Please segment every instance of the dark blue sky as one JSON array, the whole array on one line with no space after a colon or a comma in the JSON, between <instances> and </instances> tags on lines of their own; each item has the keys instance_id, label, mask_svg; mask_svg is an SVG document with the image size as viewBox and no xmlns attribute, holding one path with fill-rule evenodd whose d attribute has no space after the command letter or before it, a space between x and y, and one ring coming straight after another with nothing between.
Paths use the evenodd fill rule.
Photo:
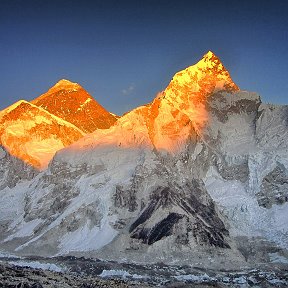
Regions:
<instances>
[{"instance_id":1,"label":"dark blue sky","mask_svg":"<svg viewBox=\"0 0 288 288\"><path fill-rule=\"evenodd\" d=\"M156 93L164 89L176 72L197 62L208 50L212 50L222 61L231 74L233 79L243 90L256 91L261 95L264 102L288 104L287 54L288 50L288 1L284 0L216 1L147 0L139 1L98 1L72 0L68 1L38 0L0 0L0 110L20 99L30 100L45 92L60 79L65 78L80 84L97 100L110 111L120 114L137 106L151 101Z\"/></svg>"}]
</instances>

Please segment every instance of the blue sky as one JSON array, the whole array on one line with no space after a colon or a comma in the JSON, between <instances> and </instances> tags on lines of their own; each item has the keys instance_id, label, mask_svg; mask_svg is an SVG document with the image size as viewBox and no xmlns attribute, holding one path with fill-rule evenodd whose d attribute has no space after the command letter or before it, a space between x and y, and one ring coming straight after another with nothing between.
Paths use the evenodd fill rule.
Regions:
<instances>
[{"instance_id":1,"label":"blue sky","mask_svg":"<svg viewBox=\"0 0 288 288\"><path fill-rule=\"evenodd\" d=\"M64 78L80 84L103 106L114 113L121 114L139 105L150 102L158 92L164 89L176 72L197 62L208 50L212 50L223 62L235 82L241 89L259 92L264 102L288 104L287 58L288 44L288 1L283 0L217 1L151 0L139 1L96 1L14 0L0 0L0 110L20 99L30 100L45 92L59 80Z\"/></svg>"}]
</instances>

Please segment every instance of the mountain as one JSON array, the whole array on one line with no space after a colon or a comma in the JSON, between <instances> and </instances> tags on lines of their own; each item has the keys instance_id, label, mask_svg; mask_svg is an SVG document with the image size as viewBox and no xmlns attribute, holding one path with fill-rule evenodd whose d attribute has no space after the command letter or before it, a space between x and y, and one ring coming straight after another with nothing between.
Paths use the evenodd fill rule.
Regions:
<instances>
[{"instance_id":1,"label":"mountain","mask_svg":"<svg viewBox=\"0 0 288 288\"><path fill-rule=\"evenodd\" d=\"M286 260L288 232L286 221L288 214L288 159L287 106L280 106L263 104L258 94L240 90L219 59L210 50L198 63L175 74L168 86L151 103L137 108L124 115L109 129L99 129L58 152L47 169L32 179L24 180L9 190L11 194L1 193L1 203L8 206L10 215L0 209L2 228L0 241L3 249L24 255L39 254L45 256L71 254L108 259L142 262L172 262L214 268L256 267L260 263L272 263L276 257ZM13 208L10 204L13 194L26 199Z\"/></svg>"},{"instance_id":2,"label":"mountain","mask_svg":"<svg viewBox=\"0 0 288 288\"><path fill-rule=\"evenodd\" d=\"M213 52L209 51L203 57L197 64L175 74L175 75L164 92L164 97L176 108L186 114L189 118L195 122L206 120L205 111L204 107L206 103L206 98L213 93L220 91L232 92L239 91L238 87L232 80L228 72L219 59Z\"/></svg>"},{"instance_id":3,"label":"mountain","mask_svg":"<svg viewBox=\"0 0 288 288\"><path fill-rule=\"evenodd\" d=\"M48 91L32 101L31 103L42 108L55 115L71 123L86 133L90 133L98 129L106 129L113 125L116 122L117 118L100 105L97 101L92 98L85 89L82 88L79 84L71 82L68 80L62 79L51 88Z\"/></svg>"},{"instance_id":4,"label":"mountain","mask_svg":"<svg viewBox=\"0 0 288 288\"><path fill-rule=\"evenodd\" d=\"M69 145L85 135L83 132L75 126L26 101L21 100L6 108L0 112L0 142L10 154L16 157L38 169L42 170L47 167L49 162L57 151Z\"/></svg>"}]
</instances>

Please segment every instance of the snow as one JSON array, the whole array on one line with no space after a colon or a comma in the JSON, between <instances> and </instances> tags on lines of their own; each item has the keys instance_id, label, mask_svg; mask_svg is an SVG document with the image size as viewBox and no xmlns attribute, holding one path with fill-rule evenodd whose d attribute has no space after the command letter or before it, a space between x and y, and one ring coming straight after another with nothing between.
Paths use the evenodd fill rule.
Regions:
<instances>
[{"instance_id":1,"label":"snow","mask_svg":"<svg viewBox=\"0 0 288 288\"><path fill-rule=\"evenodd\" d=\"M30 103L24 100L20 100L16 102L5 109L1 111L0 112L0 118L1 118L6 114L10 113L11 111L15 109L19 106L23 104L28 104Z\"/></svg>"},{"instance_id":2,"label":"snow","mask_svg":"<svg viewBox=\"0 0 288 288\"><path fill-rule=\"evenodd\" d=\"M202 126L204 122L208 120L206 111L204 106L201 102L203 99L202 91L205 91L205 94L208 95L213 92L221 90L225 90L229 86L234 91L240 90L233 82L228 72L217 57L210 51L199 61L199 62L175 74L172 80L164 92L165 99L180 111L188 116L192 122Z\"/></svg>"},{"instance_id":3,"label":"snow","mask_svg":"<svg viewBox=\"0 0 288 288\"><path fill-rule=\"evenodd\" d=\"M7 237L4 241L8 241L18 237L27 237L33 235L33 232L36 227L44 221L40 219L35 219L29 222L24 222L26 221L21 222L19 226L17 226L17 231L11 235ZM12 226L13 228L13 223Z\"/></svg>"},{"instance_id":4,"label":"snow","mask_svg":"<svg viewBox=\"0 0 288 288\"><path fill-rule=\"evenodd\" d=\"M124 278L124 279L131 276L132 275L128 272L124 270L105 270L105 268L99 276L103 278L112 277L116 277L114 276L119 277Z\"/></svg>"},{"instance_id":5,"label":"snow","mask_svg":"<svg viewBox=\"0 0 288 288\"><path fill-rule=\"evenodd\" d=\"M273 151L281 149L286 149L287 154L288 142L287 120L288 106L286 105L281 105L261 104L259 110L261 113L259 118L256 124L256 130L258 142L260 147L268 151Z\"/></svg>"},{"instance_id":6,"label":"snow","mask_svg":"<svg viewBox=\"0 0 288 288\"><path fill-rule=\"evenodd\" d=\"M92 98L87 98L80 106L77 110L78 111L82 110L84 106L88 104L88 103L92 101Z\"/></svg>"},{"instance_id":7,"label":"snow","mask_svg":"<svg viewBox=\"0 0 288 288\"><path fill-rule=\"evenodd\" d=\"M73 232L69 232L62 237L61 242L59 246L61 254L62 253L73 251L86 251L97 250L103 247L112 241L118 232L111 227L106 219L104 219L103 224L99 227L94 227L90 230L88 223L84 226L80 228Z\"/></svg>"},{"instance_id":8,"label":"snow","mask_svg":"<svg viewBox=\"0 0 288 288\"><path fill-rule=\"evenodd\" d=\"M64 270L63 268L55 264L51 263L43 263L36 261L10 261L8 262L11 266L12 265L23 267L29 267L35 269L47 270L55 272L63 272Z\"/></svg>"},{"instance_id":9,"label":"snow","mask_svg":"<svg viewBox=\"0 0 288 288\"><path fill-rule=\"evenodd\" d=\"M38 116L37 114L33 115L33 121L28 119L27 117L23 119L14 121L8 121L9 125L13 127L14 124L18 126L16 126L12 129L10 130L14 130L18 131L18 129L21 135L22 130L19 126L20 125L23 120L23 125L26 129L30 129L36 126L36 124L46 123L47 124L51 124L53 120L62 125L71 127L79 132L84 135L83 131L82 131L78 128L69 122L66 121L50 113L44 109L31 103L24 100L21 100L1 111L0 115L0 119L5 115L9 114L11 112L21 105L24 104L26 108L26 112L30 109L34 109L35 111L39 110L39 112Z\"/></svg>"},{"instance_id":10,"label":"snow","mask_svg":"<svg viewBox=\"0 0 288 288\"><path fill-rule=\"evenodd\" d=\"M223 89L228 84L232 90L239 90L224 67L210 50L199 63L177 73L165 91L158 96L150 105L139 107L121 117L113 127L86 135L73 125L28 102L23 101L3 111L11 111L23 103L39 112L31 118L5 122L6 131L2 136L2 141L15 137L30 137L19 149L40 162L42 169L46 167L56 151L58 151L49 168L31 181L26 183L20 183L12 189L6 188L0 191L1 201L0 212L1 220L9 222L9 235L6 241L19 237L29 237L29 241L19 243L18 251L30 245L41 246L46 239L58 249L58 255L66 254L72 251L92 251L99 250L113 241L117 235L122 236L113 226L124 214L127 225L141 212L115 207L114 197L117 186L123 187L123 194L130 189L137 189L137 202L146 204L150 193L156 187L172 183L181 184L195 176L203 176L210 161L201 164L199 159L213 153L218 165L222 160L231 165L240 165L248 162L249 174L247 182L235 180L225 180L211 165L204 179L206 189L217 205L217 209L223 214L231 236L260 236L288 248L288 203L281 205L274 205L269 209L259 206L256 195L260 190L263 178L278 165L288 168L286 109L267 106L260 106L264 113L256 120L256 110L252 113L242 113L241 109L228 113L222 123L212 112L209 124L205 129L199 125L207 122L208 115L200 95ZM55 124L59 130L63 126L72 128L85 136L65 149L63 140L53 136L42 137L28 134L30 129L40 124ZM229 94L223 92L209 107L222 112L232 107L231 111L237 108L240 100L254 101L256 107L259 103L259 97L256 93L240 92ZM149 225L154 225L166 213L172 213L169 209L159 209L150 219ZM186 281L205 281L207 275L189 275L174 276ZM55 88L74 89L78 84L61 79L49 93ZM54 214L40 214L60 199L68 206L55 208ZM34 236L33 231L47 215L51 221ZM40 217L28 222L24 221L24 207L26 199L29 216ZM127 271L103 270L103 275L115 274L131 276ZM92 219L86 209L91 203L96 216ZM284 261L280 255L271 255L271 261ZM160 241L152 246L161 251L164 243ZM160 165L167 170L167 174L156 173ZM62 190L70 185L67 193L74 194L68 196L61 194ZM193 152L186 150L188 144L195 144ZM91 101L88 97L79 109ZM76 218L77 226L69 226ZM57 189L53 190L58 184L59 178L61 183ZM193 166L193 161L201 167ZM240 277L237 283L244 282ZM215 75L210 71L215 68ZM277 118L277 112L281 117Z\"/></svg>"},{"instance_id":11,"label":"snow","mask_svg":"<svg viewBox=\"0 0 288 288\"><path fill-rule=\"evenodd\" d=\"M126 278L132 279L130 278L137 280L141 279L145 279L149 278L148 276L144 275L135 274L131 274L128 272L124 270L105 270L105 268L99 276L100 277L105 278L109 278L118 277L124 279L128 279Z\"/></svg>"},{"instance_id":12,"label":"snow","mask_svg":"<svg viewBox=\"0 0 288 288\"><path fill-rule=\"evenodd\" d=\"M212 278L205 273L206 274L200 275L196 275L190 274L182 275L172 276L179 281L188 282L193 282L200 283L212 281L215 278Z\"/></svg>"},{"instance_id":13,"label":"snow","mask_svg":"<svg viewBox=\"0 0 288 288\"><path fill-rule=\"evenodd\" d=\"M0 250L0 258L22 258L18 256L10 253L6 252Z\"/></svg>"},{"instance_id":14,"label":"snow","mask_svg":"<svg viewBox=\"0 0 288 288\"><path fill-rule=\"evenodd\" d=\"M24 208L25 190L26 192L29 184L30 183L19 183L17 186L12 189L11 189L7 187L0 191L1 202L0 209L1 221L12 221L18 218L24 212Z\"/></svg>"},{"instance_id":15,"label":"snow","mask_svg":"<svg viewBox=\"0 0 288 288\"><path fill-rule=\"evenodd\" d=\"M269 257L271 262L274 263L279 263L288 264L288 258L287 258L283 256L279 255L279 253L269 253Z\"/></svg>"},{"instance_id":16,"label":"snow","mask_svg":"<svg viewBox=\"0 0 288 288\"><path fill-rule=\"evenodd\" d=\"M23 100L18 102L3 110L0 114L0 119L3 130L1 136L1 143L7 150L12 155L23 160L23 161L35 166L41 170L45 169L56 152L63 148L74 139L77 139L84 136L84 132L72 124L58 117L53 115L41 108ZM9 113L15 110L19 114L15 120L9 119ZM70 128L66 130L64 135L63 127ZM16 109L22 104L19 111ZM3 117L8 114L7 118Z\"/></svg>"},{"instance_id":17,"label":"snow","mask_svg":"<svg viewBox=\"0 0 288 288\"><path fill-rule=\"evenodd\" d=\"M255 236L261 236L275 242L284 248L288 248L288 228L287 224L288 214L288 203L282 204L281 206L273 204L271 209L264 208L259 206L255 195L250 192L242 182L234 180L230 181L224 180L212 166L208 172L204 180L206 188L208 192L219 207L220 211L228 218L231 225L230 232L232 236L246 236L250 237Z\"/></svg>"},{"instance_id":18,"label":"snow","mask_svg":"<svg viewBox=\"0 0 288 288\"><path fill-rule=\"evenodd\" d=\"M247 282L246 277L242 276L238 277L233 279L233 283L240 284L246 284Z\"/></svg>"},{"instance_id":19,"label":"snow","mask_svg":"<svg viewBox=\"0 0 288 288\"><path fill-rule=\"evenodd\" d=\"M274 285L279 287L280 285L280 288L283 284L283 287L287 287L286 284L287 286L288 282L284 280L280 279L279 279L273 278L275 279L267 279L267 283L268 282L274 286Z\"/></svg>"},{"instance_id":20,"label":"snow","mask_svg":"<svg viewBox=\"0 0 288 288\"><path fill-rule=\"evenodd\" d=\"M65 79L61 79L51 88L50 88L46 94L51 93L52 93L56 90L62 90L75 91L80 90L78 89L82 87L77 83L73 82L72 82L69 80Z\"/></svg>"},{"instance_id":21,"label":"snow","mask_svg":"<svg viewBox=\"0 0 288 288\"><path fill-rule=\"evenodd\" d=\"M56 152L64 148L65 147L61 139L57 138L57 136L55 135L51 135L51 137L44 139L39 138L41 137L31 137L28 142L26 142L23 146L23 151L24 151L34 159L40 163L41 163L40 169L43 169L47 167L51 159L52 159Z\"/></svg>"}]
</instances>

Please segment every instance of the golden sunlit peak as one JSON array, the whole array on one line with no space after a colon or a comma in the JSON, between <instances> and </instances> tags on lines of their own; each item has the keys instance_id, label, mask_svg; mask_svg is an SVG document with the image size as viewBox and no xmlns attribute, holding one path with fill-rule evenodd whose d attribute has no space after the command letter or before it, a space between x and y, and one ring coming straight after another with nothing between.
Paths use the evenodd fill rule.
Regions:
<instances>
[{"instance_id":1,"label":"golden sunlit peak","mask_svg":"<svg viewBox=\"0 0 288 288\"><path fill-rule=\"evenodd\" d=\"M199 62L192 66L190 66L183 70L176 73L164 92L165 99L175 107L183 112L189 117L191 121L198 124L198 128L203 125L207 119L207 112L205 109L205 100L213 93L219 91L233 92L239 90L238 86L232 80L229 73L216 55L212 51L208 51Z\"/></svg>"},{"instance_id":2,"label":"golden sunlit peak","mask_svg":"<svg viewBox=\"0 0 288 288\"><path fill-rule=\"evenodd\" d=\"M206 54L204 54L202 58L196 65L197 67L202 68L210 68L217 67L218 73L221 72L227 71L224 67L221 61L213 52L209 50ZM215 70L214 73L216 72Z\"/></svg>"},{"instance_id":3,"label":"golden sunlit peak","mask_svg":"<svg viewBox=\"0 0 288 288\"><path fill-rule=\"evenodd\" d=\"M214 57L218 58L210 49L203 57L203 58L210 59L214 58Z\"/></svg>"},{"instance_id":4,"label":"golden sunlit peak","mask_svg":"<svg viewBox=\"0 0 288 288\"><path fill-rule=\"evenodd\" d=\"M81 89L84 89L77 83L69 81L71 80L64 79L60 79L55 85L49 89L47 93L49 94L54 93L60 90L66 90L68 92L73 92L77 91Z\"/></svg>"},{"instance_id":5,"label":"golden sunlit peak","mask_svg":"<svg viewBox=\"0 0 288 288\"><path fill-rule=\"evenodd\" d=\"M240 90L237 86L232 80L228 72L218 57L210 50L202 57L202 58L199 62L194 65L187 68L175 74L172 80L166 90L166 96L168 91L170 87L177 94L184 89L184 94L199 93L199 92L204 93L207 95L216 90L227 90L231 91Z\"/></svg>"},{"instance_id":6,"label":"golden sunlit peak","mask_svg":"<svg viewBox=\"0 0 288 288\"><path fill-rule=\"evenodd\" d=\"M64 86L68 87L75 86L80 86L78 83L70 81L71 80L64 79L62 79L60 80L56 83L54 87L57 86Z\"/></svg>"}]
</instances>

